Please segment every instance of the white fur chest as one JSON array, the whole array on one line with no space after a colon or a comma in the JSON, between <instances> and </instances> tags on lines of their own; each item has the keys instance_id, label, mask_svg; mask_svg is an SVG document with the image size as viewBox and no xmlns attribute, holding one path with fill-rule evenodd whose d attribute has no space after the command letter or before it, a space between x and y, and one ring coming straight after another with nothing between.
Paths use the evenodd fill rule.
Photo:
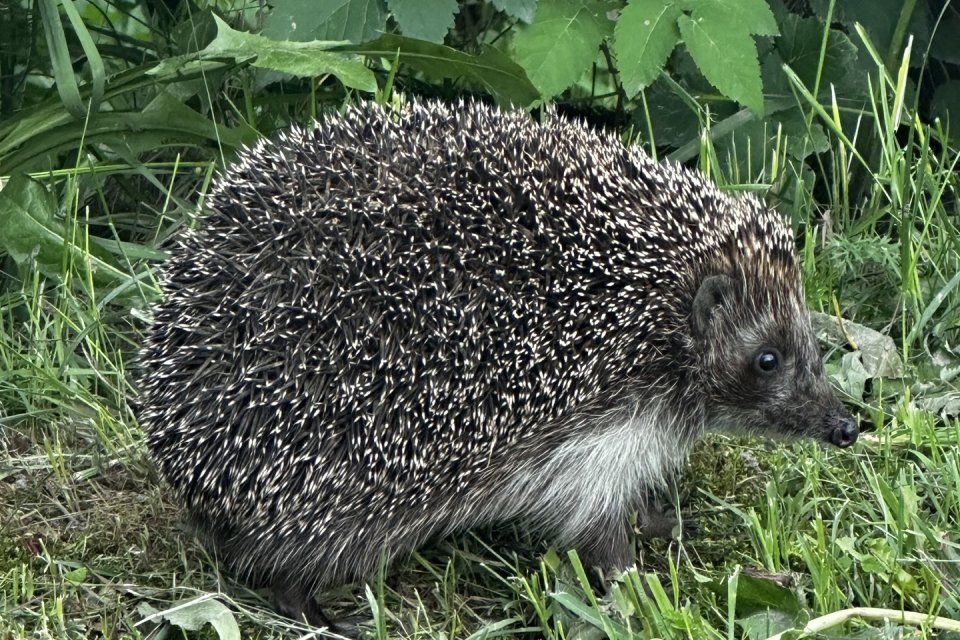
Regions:
<instances>
[{"instance_id":1,"label":"white fur chest","mask_svg":"<svg viewBox=\"0 0 960 640\"><path fill-rule=\"evenodd\" d=\"M656 402L635 405L631 412L620 411L585 428L583 437L572 438L552 452L549 457L530 464L512 475L498 499L496 511L500 517L520 516L553 533L561 542L570 541L596 523L621 518L631 509L639 507L647 489L661 485L685 460L689 447L688 439L677 436L678 430L670 424L677 418Z\"/></svg>"}]
</instances>

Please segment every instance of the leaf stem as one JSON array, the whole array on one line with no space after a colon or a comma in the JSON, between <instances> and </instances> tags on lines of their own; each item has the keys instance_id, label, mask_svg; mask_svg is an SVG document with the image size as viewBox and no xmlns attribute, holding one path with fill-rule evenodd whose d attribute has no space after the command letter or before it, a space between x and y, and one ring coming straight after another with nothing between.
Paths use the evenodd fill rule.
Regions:
<instances>
[{"instance_id":1,"label":"leaf stem","mask_svg":"<svg viewBox=\"0 0 960 640\"><path fill-rule=\"evenodd\" d=\"M627 99L626 95L619 77L619 73L613 61L608 42L605 39L600 45L615 87L616 88L617 98L616 110L618 117L624 115L624 105Z\"/></svg>"},{"instance_id":2,"label":"leaf stem","mask_svg":"<svg viewBox=\"0 0 960 640\"><path fill-rule=\"evenodd\" d=\"M916 5L916 0L905 0L900 13L888 50L886 64L888 71L894 72L896 59L899 57L905 36Z\"/></svg>"},{"instance_id":3,"label":"leaf stem","mask_svg":"<svg viewBox=\"0 0 960 640\"><path fill-rule=\"evenodd\" d=\"M837 626L855 618L866 620L890 621L951 631L960 632L960 622L952 619L917 612L867 607L855 607L834 612L811 620L803 627L802 634L814 634ZM785 631L770 637L766 640L782 640L789 631Z\"/></svg>"}]
</instances>

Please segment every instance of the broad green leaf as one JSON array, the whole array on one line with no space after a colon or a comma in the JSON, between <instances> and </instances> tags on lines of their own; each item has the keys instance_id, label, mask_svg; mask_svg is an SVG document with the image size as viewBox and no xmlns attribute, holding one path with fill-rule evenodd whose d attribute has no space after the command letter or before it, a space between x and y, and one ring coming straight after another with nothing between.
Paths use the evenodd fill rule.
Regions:
<instances>
[{"instance_id":1,"label":"broad green leaf","mask_svg":"<svg viewBox=\"0 0 960 640\"><path fill-rule=\"evenodd\" d=\"M30 139L30 143L5 156L0 164L0 174L26 170L40 158L77 147L81 141L89 145L104 143L140 148L149 143L153 149L165 146L214 145L228 149L235 148L256 140L258 133L246 125L227 127L215 123L166 93L161 93L140 112L99 112L84 128L83 123L71 123L46 131Z\"/></svg>"},{"instance_id":2,"label":"broad green leaf","mask_svg":"<svg viewBox=\"0 0 960 640\"><path fill-rule=\"evenodd\" d=\"M74 584L78 585L83 583L87 577L88 571L86 567L80 566L62 574L64 579Z\"/></svg>"},{"instance_id":3,"label":"broad green leaf","mask_svg":"<svg viewBox=\"0 0 960 640\"><path fill-rule=\"evenodd\" d=\"M841 323L834 315L811 311L811 322L818 339L832 346L845 344L849 341L856 343L863 368L870 377L899 378L903 376L903 363L897 343L890 336L848 319ZM954 287L960 280L960 273L953 281Z\"/></svg>"},{"instance_id":4,"label":"broad green leaf","mask_svg":"<svg viewBox=\"0 0 960 640\"><path fill-rule=\"evenodd\" d=\"M926 411L937 414L944 420L951 418L956 420L960 415L960 392L952 391L947 391L943 392L927 392L917 400L917 406Z\"/></svg>"},{"instance_id":5,"label":"broad green leaf","mask_svg":"<svg viewBox=\"0 0 960 640\"><path fill-rule=\"evenodd\" d=\"M863 364L860 352L851 352L845 354L841 359L839 370L836 375L831 376L838 385L854 400L859 401L863 398L866 386L866 382L872 378Z\"/></svg>"},{"instance_id":6,"label":"broad green leaf","mask_svg":"<svg viewBox=\"0 0 960 640\"><path fill-rule=\"evenodd\" d=\"M156 82L167 83L180 81L181 77L185 81L199 80L203 81L212 73L226 71L238 66L235 59L197 59L197 53L164 59L157 63L149 66L144 74L155 79ZM250 59L249 55L245 61Z\"/></svg>"},{"instance_id":7,"label":"broad green leaf","mask_svg":"<svg viewBox=\"0 0 960 640\"><path fill-rule=\"evenodd\" d=\"M763 180L762 171L770 169L771 155L770 151L777 144L777 135L782 135L786 141L786 152L789 157L800 161L814 153L820 153L829 149L829 141L821 125L816 122L811 123L808 129L804 113L797 106L790 109L769 114L763 119L752 119L738 127L728 135L716 139L715 146L721 157L730 159L731 163L737 165L742 180Z\"/></svg>"},{"instance_id":8,"label":"broad green leaf","mask_svg":"<svg viewBox=\"0 0 960 640\"><path fill-rule=\"evenodd\" d=\"M49 277L58 279L62 276L64 264L73 264L82 273L86 273L88 266L95 284L102 285L131 278L113 264L94 254L93 247L89 253L77 244L83 240L69 233L63 221L57 218L57 208L54 198L43 185L23 175L14 175L0 192L0 249L8 253L18 265L28 264L33 260L40 272Z\"/></svg>"},{"instance_id":9,"label":"broad green leaf","mask_svg":"<svg viewBox=\"0 0 960 640\"><path fill-rule=\"evenodd\" d=\"M146 619L165 620L174 626L187 631L198 631L207 625L212 626L220 640L240 640L241 636L239 627L233 614L223 603L208 597L203 597L192 601L175 605L166 611L159 611L146 604L141 605L138 610Z\"/></svg>"},{"instance_id":10,"label":"broad green leaf","mask_svg":"<svg viewBox=\"0 0 960 640\"><path fill-rule=\"evenodd\" d=\"M376 78L371 70L357 57L328 50L343 42L297 42L286 40L274 40L258 35L233 30L216 16L217 36L200 54L207 57L226 57L242 60L253 58L253 66L282 72L297 76L313 77L328 74L335 76L346 86L370 92L377 91Z\"/></svg>"},{"instance_id":11,"label":"broad green leaf","mask_svg":"<svg viewBox=\"0 0 960 640\"><path fill-rule=\"evenodd\" d=\"M641 89L645 88L657 78L667 59L680 37L676 22L681 13L680 8L673 0L630 0L618 19L614 33L614 47L623 88L628 97L632 97Z\"/></svg>"},{"instance_id":12,"label":"broad green leaf","mask_svg":"<svg viewBox=\"0 0 960 640\"><path fill-rule=\"evenodd\" d=\"M516 625L521 628L524 622L522 617L509 617L504 619L486 624L467 636L465 640L490 640L500 637L515 637L515 634L509 632L509 627Z\"/></svg>"},{"instance_id":13,"label":"broad green leaf","mask_svg":"<svg viewBox=\"0 0 960 640\"><path fill-rule=\"evenodd\" d=\"M783 579L790 580L790 575L765 574L760 572L754 573L741 572L737 577L736 586L736 611L739 616L765 610L774 610L789 614L798 614L801 610L801 604L795 592L781 583ZM710 586L719 594L726 594L728 585L724 579Z\"/></svg>"},{"instance_id":14,"label":"broad green leaf","mask_svg":"<svg viewBox=\"0 0 960 640\"><path fill-rule=\"evenodd\" d=\"M458 8L457 0L387 0L387 4L404 36L437 43L443 42L445 36L454 23L454 18Z\"/></svg>"},{"instance_id":15,"label":"broad green leaf","mask_svg":"<svg viewBox=\"0 0 960 640\"><path fill-rule=\"evenodd\" d=\"M729 28L744 31L749 34L762 35L779 35L779 30L776 20L770 8L765 0L685 0L694 20L708 22L715 21L724 24Z\"/></svg>"},{"instance_id":16,"label":"broad green leaf","mask_svg":"<svg viewBox=\"0 0 960 640\"><path fill-rule=\"evenodd\" d=\"M957 36L960 32L960 13L954 8L943 16L933 36L930 49L931 56L945 62L960 64L960 46L957 46ZM914 50L918 49L914 44Z\"/></svg>"},{"instance_id":17,"label":"broad green leaf","mask_svg":"<svg viewBox=\"0 0 960 640\"><path fill-rule=\"evenodd\" d=\"M749 640L765 640L775 635L792 629L798 625L798 616L775 610L764 610L745 617L737 617L736 622L743 630Z\"/></svg>"},{"instance_id":18,"label":"broad green leaf","mask_svg":"<svg viewBox=\"0 0 960 640\"><path fill-rule=\"evenodd\" d=\"M778 51L774 50L767 53L763 58L761 65L761 77L763 89L765 113L768 115L797 106L797 98L791 89L789 81L783 70L785 64Z\"/></svg>"},{"instance_id":19,"label":"broad green leaf","mask_svg":"<svg viewBox=\"0 0 960 640\"><path fill-rule=\"evenodd\" d=\"M128 129L138 132L137 125L144 129L153 129L168 137L164 144L175 144L179 135L201 138L234 148L242 146L256 140L259 136L257 132L245 124L234 127L228 127L218 124L164 92L160 92L141 112L117 113L117 128L121 131ZM106 130L105 126L99 125L99 117L96 124L100 130Z\"/></svg>"},{"instance_id":20,"label":"broad green leaf","mask_svg":"<svg viewBox=\"0 0 960 640\"><path fill-rule=\"evenodd\" d=\"M723 21L695 20L683 14L678 21L680 31L689 52L705 77L722 93L746 106L759 114L763 114L763 101L760 76L760 67L757 57L756 45L751 36L745 31Z\"/></svg>"},{"instance_id":21,"label":"broad green leaf","mask_svg":"<svg viewBox=\"0 0 960 640\"><path fill-rule=\"evenodd\" d=\"M543 98L549 98L561 92L574 83L591 65L598 47L603 39L610 34L613 24L606 16L602 4L592 0L539 0L533 24L520 26L514 38L515 59L525 69L530 80L537 88Z\"/></svg>"},{"instance_id":22,"label":"broad green leaf","mask_svg":"<svg viewBox=\"0 0 960 640\"><path fill-rule=\"evenodd\" d=\"M213 41L217 33L217 25L214 19L216 14L209 8L198 12L193 12L172 29L169 37L171 50L183 54L197 53Z\"/></svg>"},{"instance_id":23,"label":"broad green leaf","mask_svg":"<svg viewBox=\"0 0 960 640\"><path fill-rule=\"evenodd\" d=\"M399 61L423 73L432 80L445 79L463 79L476 86L481 87L494 96L499 104L526 107L538 99L538 92L527 77L523 69L502 52L490 46L483 47L479 55L471 55L446 46L388 34L368 43L342 46L335 50L393 60L399 54Z\"/></svg>"},{"instance_id":24,"label":"broad green leaf","mask_svg":"<svg viewBox=\"0 0 960 640\"><path fill-rule=\"evenodd\" d=\"M884 55L888 52L897 24L905 5L904 0L880 0L858 1L845 0L835 3L832 18L833 23L841 23L847 27L849 33L854 34L854 24L860 24L866 31L873 45ZM913 51L924 51L930 41L932 30L932 19L926 3L917 3L911 14L906 32L914 37ZM831 0L810 0L810 7L821 21L826 18ZM938 26L938 33L943 33L950 45L956 50L956 31L947 30L949 22L945 20ZM915 56L914 63L921 63L925 56ZM947 11L944 15L948 17L952 11Z\"/></svg>"},{"instance_id":25,"label":"broad green leaf","mask_svg":"<svg viewBox=\"0 0 960 640\"><path fill-rule=\"evenodd\" d=\"M528 24L533 21L537 4L537 0L492 0L493 5L499 10Z\"/></svg>"},{"instance_id":26,"label":"broad green leaf","mask_svg":"<svg viewBox=\"0 0 960 640\"><path fill-rule=\"evenodd\" d=\"M812 153L822 153L830 149L830 142L822 126L814 121L807 129L806 119L800 108L799 107L781 112L770 118L770 122L774 135L776 131L776 125L781 124L783 134L787 136L787 154L801 161Z\"/></svg>"},{"instance_id":27,"label":"broad green leaf","mask_svg":"<svg viewBox=\"0 0 960 640\"><path fill-rule=\"evenodd\" d=\"M697 112L670 88L666 81L659 79L643 91L653 130L653 140L658 147L667 146L675 148L689 142L696 141L698 151L701 123ZM642 105L633 111L631 120L635 130L641 132L641 138L647 142L652 135L648 129L647 116Z\"/></svg>"},{"instance_id":28,"label":"broad green leaf","mask_svg":"<svg viewBox=\"0 0 960 640\"><path fill-rule=\"evenodd\" d=\"M791 13L782 23L782 34L775 44L783 63L787 64L812 92L816 80L817 70L820 65L820 53L823 37L824 24L815 18L803 18ZM826 92L831 84L838 85L844 80L848 73L856 69L857 61L857 48L847 35L837 30L831 29L827 37L827 45L820 74L820 90Z\"/></svg>"},{"instance_id":29,"label":"broad green leaf","mask_svg":"<svg viewBox=\"0 0 960 640\"><path fill-rule=\"evenodd\" d=\"M0 123L0 175L31 170L49 149L71 140L78 142L83 136L85 122L75 121L66 110L57 96L44 103L23 111L17 116ZM153 88L160 84L201 79L208 83L213 74L221 73L236 66L235 62L226 62L222 60L200 61L193 65L185 55L159 63L151 63L123 71L110 77L106 83L105 99L109 100L147 88ZM98 112L94 120L113 116L109 113ZM86 97L90 90L85 86L80 89L81 97Z\"/></svg>"},{"instance_id":30,"label":"broad green leaf","mask_svg":"<svg viewBox=\"0 0 960 640\"><path fill-rule=\"evenodd\" d=\"M722 145L724 137L754 123L756 119L755 114L748 109L742 109L712 124L709 130L708 137L718 145ZM701 149L702 141L699 135L667 155L667 161L678 163L685 163L698 155Z\"/></svg>"},{"instance_id":31,"label":"broad green leaf","mask_svg":"<svg viewBox=\"0 0 960 640\"><path fill-rule=\"evenodd\" d=\"M274 0L273 7L265 20L262 35L279 40L310 41L308 40L362 42L374 38L385 30L386 15L381 0Z\"/></svg>"},{"instance_id":32,"label":"broad green leaf","mask_svg":"<svg viewBox=\"0 0 960 640\"><path fill-rule=\"evenodd\" d=\"M951 139L960 141L960 80L950 80L937 87L930 104L930 112L932 117L941 119L945 128L948 124Z\"/></svg>"}]
</instances>

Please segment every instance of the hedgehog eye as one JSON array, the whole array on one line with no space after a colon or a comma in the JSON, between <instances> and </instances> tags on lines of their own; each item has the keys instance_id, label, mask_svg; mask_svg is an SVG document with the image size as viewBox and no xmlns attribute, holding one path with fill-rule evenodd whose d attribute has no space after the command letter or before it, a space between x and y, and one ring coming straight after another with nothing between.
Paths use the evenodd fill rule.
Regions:
<instances>
[{"instance_id":1,"label":"hedgehog eye","mask_svg":"<svg viewBox=\"0 0 960 640\"><path fill-rule=\"evenodd\" d=\"M754 368L760 374L769 374L775 371L779 368L781 361L780 353L776 349L770 348L766 348L757 352L754 358Z\"/></svg>"}]
</instances>

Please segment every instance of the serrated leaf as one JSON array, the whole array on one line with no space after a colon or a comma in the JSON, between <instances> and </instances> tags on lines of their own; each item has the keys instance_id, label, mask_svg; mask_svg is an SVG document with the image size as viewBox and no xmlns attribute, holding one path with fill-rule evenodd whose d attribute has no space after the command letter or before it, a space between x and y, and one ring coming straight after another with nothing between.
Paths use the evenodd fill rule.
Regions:
<instances>
[{"instance_id":1,"label":"serrated leaf","mask_svg":"<svg viewBox=\"0 0 960 640\"><path fill-rule=\"evenodd\" d=\"M315 40L361 42L374 38L385 30L386 13L380 0L273 0L273 7L265 20L262 35L275 39L301 41Z\"/></svg>"},{"instance_id":2,"label":"serrated leaf","mask_svg":"<svg viewBox=\"0 0 960 640\"><path fill-rule=\"evenodd\" d=\"M952 140L960 140L960 80L949 80L936 88L930 104L930 113L932 117L941 119L945 127L949 124L949 132Z\"/></svg>"},{"instance_id":3,"label":"serrated leaf","mask_svg":"<svg viewBox=\"0 0 960 640\"><path fill-rule=\"evenodd\" d=\"M57 208L53 197L43 185L24 175L14 175L0 191L0 250L5 251L18 265L33 264L46 276L58 279L62 276L64 263L74 264L84 273L88 267L95 284L103 285L131 278L106 258L84 250L74 242L74 234L68 232L62 220L56 218Z\"/></svg>"},{"instance_id":4,"label":"serrated leaf","mask_svg":"<svg viewBox=\"0 0 960 640\"><path fill-rule=\"evenodd\" d=\"M83 583L87 576L88 572L87 568L83 566L80 566L64 573L62 578L76 585Z\"/></svg>"},{"instance_id":5,"label":"serrated leaf","mask_svg":"<svg viewBox=\"0 0 960 640\"><path fill-rule=\"evenodd\" d=\"M165 611L159 611L144 603L137 609L146 619L165 620L174 626L187 631L199 631L208 624L214 628L220 640L241 640L240 629L233 614L223 603L205 596L199 599L176 605Z\"/></svg>"},{"instance_id":6,"label":"serrated leaf","mask_svg":"<svg viewBox=\"0 0 960 640\"><path fill-rule=\"evenodd\" d=\"M763 179L759 172L769 169L770 151L777 143L778 136L784 136L787 156L793 159L802 160L813 153L820 153L829 149L829 141L821 125L815 122L807 126L804 114L798 107L773 113L761 120L754 119L740 126L729 135L716 140L716 148L721 157L727 157L737 165L742 179Z\"/></svg>"},{"instance_id":7,"label":"serrated leaf","mask_svg":"<svg viewBox=\"0 0 960 640\"><path fill-rule=\"evenodd\" d=\"M377 89L376 77L360 58L329 50L343 42L297 42L271 39L263 36L234 30L216 15L217 36L200 54L207 57L227 57L239 60L252 60L253 66L282 72L297 76L312 77L328 74L335 76L346 86L374 93Z\"/></svg>"},{"instance_id":8,"label":"serrated leaf","mask_svg":"<svg viewBox=\"0 0 960 640\"><path fill-rule=\"evenodd\" d=\"M41 145L37 143L53 138L59 141L89 139L85 138L87 123L73 119L57 97L23 110L14 116L0 122L0 175L27 171L44 164L51 169L54 165L44 163L44 157L53 145ZM159 83L185 82L204 77L209 87L211 77L234 67L235 63L221 60L204 62L196 65L190 63L187 56L178 56L159 63L149 63L120 72L109 77L107 81L107 98L112 100L147 87L154 88ZM85 100L90 90L84 85L81 89L81 96ZM114 114L101 112L96 117L110 116ZM76 142L73 147L57 146L58 149L76 148Z\"/></svg>"},{"instance_id":9,"label":"serrated leaf","mask_svg":"<svg viewBox=\"0 0 960 640\"><path fill-rule=\"evenodd\" d=\"M490 46L484 46L479 55L471 55L443 45L388 34L368 43L338 47L337 50L375 57L391 59L398 55L401 63L406 64L423 73L430 79L463 79L486 90L502 105L528 106L538 98L538 92L527 77L523 69L504 53Z\"/></svg>"},{"instance_id":10,"label":"serrated leaf","mask_svg":"<svg viewBox=\"0 0 960 640\"><path fill-rule=\"evenodd\" d=\"M748 34L763 35L779 35L779 29L774 15L765 0L696 0L692 3L687 0L694 20L713 21L718 21L733 29L744 31Z\"/></svg>"},{"instance_id":11,"label":"serrated leaf","mask_svg":"<svg viewBox=\"0 0 960 640\"><path fill-rule=\"evenodd\" d=\"M806 125L806 119L799 108L795 108L780 113L769 119L775 133L775 125L778 123L782 125L782 131L787 137L787 152L791 157L802 160L812 153L822 153L830 149L830 142L822 126L815 122L810 124L809 129Z\"/></svg>"},{"instance_id":12,"label":"serrated leaf","mask_svg":"<svg viewBox=\"0 0 960 640\"><path fill-rule=\"evenodd\" d=\"M767 611L771 610L793 615L798 614L802 608L795 592L783 584L785 578L789 582L789 576L759 572L744 572L738 575L736 593L736 611L738 615L750 614L759 611ZM726 591L726 582L722 585L716 585L715 589L722 593L721 588Z\"/></svg>"},{"instance_id":13,"label":"serrated leaf","mask_svg":"<svg viewBox=\"0 0 960 640\"><path fill-rule=\"evenodd\" d=\"M936 393L928 393L918 398L916 402L917 406L925 411L937 414L944 419L960 417L960 392L950 391Z\"/></svg>"},{"instance_id":14,"label":"serrated leaf","mask_svg":"<svg viewBox=\"0 0 960 640\"><path fill-rule=\"evenodd\" d=\"M431 42L442 42L446 34L454 24L454 18L458 8L457 0L387 0L387 4L404 36Z\"/></svg>"},{"instance_id":15,"label":"serrated leaf","mask_svg":"<svg viewBox=\"0 0 960 640\"><path fill-rule=\"evenodd\" d=\"M697 141L699 150L699 138L701 123L696 112L661 79L645 89L644 94L653 130L653 140L657 146L678 147L688 142ZM647 115L642 106L632 112L632 123L635 129L641 132L641 139L649 140L651 134L647 126Z\"/></svg>"},{"instance_id":16,"label":"serrated leaf","mask_svg":"<svg viewBox=\"0 0 960 640\"><path fill-rule=\"evenodd\" d=\"M960 63L960 49L957 45L957 35L960 31L960 15L955 9L944 15L936 29L930 48L931 56L942 61L956 64ZM916 43L913 50L917 50Z\"/></svg>"},{"instance_id":17,"label":"serrated leaf","mask_svg":"<svg viewBox=\"0 0 960 640\"><path fill-rule=\"evenodd\" d=\"M871 0L867 2L847 1L835 2L832 18L833 23L841 23L847 27L849 33L855 33L854 25L859 24L865 29L873 45L884 54L888 51L904 5L903 0ZM905 32L913 37L913 50L923 52L930 41L932 25L932 20L929 8L936 5L924 3L917 3ZM810 7L821 21L826 18L832 0L810 0ZM952 47L956 49L956 32L948 30L948 23L945 19L938 27L938 33L943 33ZM919 64L925 56L914 56L914 61ZM949 16L951 12L946 12L945 17Z\"/></svg>"},{"instance_id":18,"label":"serrated leaf","mask_svg":"<svg viewBox=\"0 0 960 640\"><path fill-rule=\"evenodd\" d=\"M792 69L808 88L812 90L816 80L817 71L820 66L820 53L823 37L824 24L815 18L803 18L791 13L783 22L782 36L776 41L776 48L782 59ZM826 91L831 84L838 85L850 71L856 68L857 58L857 48L847 35L832 28L827 37L827 45L820 73L820 89Z\"/></svg>"},{"instance_id":19,"label":"serrated leaf","mask_svg":"<svg viewBox=\"0 0 960 640\"><path fill-rule=\"evenodd\" d=\"M89 145L116 144L132 148L157 148L169 145L215 144L224 147L235 148L256 140L258 133L246 124L229 127L218 125L165 92L161 92L142 111L122 112L100 112L87 123L81 122L39 131L24 144L4 157L0 163L0 174L25 170L43 157L78 147L81 141Z\"/></svg>"},{"instance_id":20,"label":"serrated leaf","mask_svg":"<svg viewBox=\"0 0 960 640\"><path fill-rule=\"evenodd\" d=\"M797 616L775 610L764 610L745 617L737 617L736 622L743 630L749 640L764 640L779 633L785 632L798 626Z\"/></svg>"},{"instance_id":21,"label":"serrated leaf","mask_svg":"<svg viewBox=\"0 0 960 640\"><path fill-rule=\"evenodd\" d=\"M537 0L492 0L492 4L499 10L528 24L533 21L537 4Z\"/></svg>"},{"instance_id":22,"label":"serrated leaf","mask_svg":"<svg viewBox=\"0 0 960 640\"><path fill-rule=\"evenodd\" d=\"M844 391L852 398L858 401L862 399L864 395L867 381L871 379L869 372L865 368L862 361L860 352L851 352L844 355L841 359L839 371L833 378Z\"/></svg>"},{"instance_id":23,"label":"serrated leaf","mask_svg":"<svg viewBox=\"0 0 960 640\"><path fill-rule=\"evenodd\" d=\"M680 7L672 0L631 0L621 13L614 31L614 51L616 55L623 88L628 97L632 97L655 80L658 76L680 36L676 22L681 13Z\"/></svg>"},{"instance_id":24,"label":"serrated leaf","mask_svg":"<svg viewBox=\"0 0 960 640\"><path fill-rule=\"evenodd\" d=\"M533 23L519 28L514 38L515 59L525 69L530 80L544 99L560 93L575 82L591 65L600 42L612 32L612 23L606 16L600 3L589 0L540 0Z\"/></svg>"},{"instance_id":25,"label":"serrated leaf","mask_svg":"<svg viewBox=\"0 0 960 640\"><path fill-rule=\"evenodd\" d=\"M695 20L683 14L678 21L680 31L689 52L706 79L722 93L746 106L758 114L763 114L763 103L760 70L755 42L749 34L724 21Z\"/></svg>"}]
</instances>

